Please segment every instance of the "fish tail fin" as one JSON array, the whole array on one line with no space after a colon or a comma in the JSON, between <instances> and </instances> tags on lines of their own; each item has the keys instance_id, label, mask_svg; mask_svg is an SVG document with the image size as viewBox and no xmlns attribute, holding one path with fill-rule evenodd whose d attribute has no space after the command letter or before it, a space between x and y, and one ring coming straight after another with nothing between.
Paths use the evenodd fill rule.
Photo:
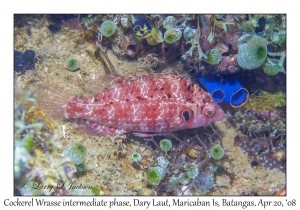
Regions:
<instances>
[{"instance_id":1,"label":"fish tail fin","mask_svg":"<svg viewBox=\"0 0 300 210\"><path fill-rule=\"evenodd\" d=\"M66 92L62 89L50 83L48 83L44 85L39 85L37 90L36 93L36 102L35 106L43 110L50 116L54 119L64 119L68 117L66 111L67 105L69 101L70 101L72 97Z\"/></svg>"}]
</instances>

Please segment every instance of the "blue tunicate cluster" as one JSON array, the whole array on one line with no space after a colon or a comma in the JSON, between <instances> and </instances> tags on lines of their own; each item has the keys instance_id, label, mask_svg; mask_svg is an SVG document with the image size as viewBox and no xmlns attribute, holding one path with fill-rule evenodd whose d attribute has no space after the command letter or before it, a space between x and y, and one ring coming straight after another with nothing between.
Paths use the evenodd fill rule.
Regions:
<instances>
[{"instance_id":1,"label":"blue tunicate cluster","mask_svg":"<svg viewBox=\"0 0 300 210\"><path fill-rule=\"evenodd\" d=\"M135 14L134 15L130 15L129 14L128 19L134 32L138 37L143 38L151 32L152 28L151 24L150 24L149 20L147 20L144 16Z\"/></svg>"},{"instance_id":2,"label":"blue tunicate cluster","mask_svg":"<svg viewBox=\"0 0 300 210\"><path fill-rule=\"evenodd\" d=\"M210 174L206 173L200 173L198 177L195 178L195 187L200 188L202 190L210 190L213 186L214 182L213 178Z\"/></svg>"},{"instance_id":3,"label":"blue tunicate cluster","mask_svg":"<svg viewBox=\"0 0 300 210\"><path fill-rule=\"evenodd\" d=\"M34 70L35 68L35 64L37 61L36 57L36 53L32 50L27 50L23 53L20 51L14 51L14 71L20 73L20 74L24 74L26 70Z\"/></svg>"},{"instance_id":4,"label":"blue tunicate cluster","mask_svg":"<svg viewBox=\"0 0 300 210\"><path fill-rule=\"evenodd\" d=\"M249 95L249 93L234 75L227 76L225 80L224 81L223 77L216 75L211 75L205 76L198 74L197 78L200 83L205 86L207 90L211 93L213 99L216 103L222 102L230 104L233 107L238 107L243 106L247 102Z\"/></svg>"}]
</instances>

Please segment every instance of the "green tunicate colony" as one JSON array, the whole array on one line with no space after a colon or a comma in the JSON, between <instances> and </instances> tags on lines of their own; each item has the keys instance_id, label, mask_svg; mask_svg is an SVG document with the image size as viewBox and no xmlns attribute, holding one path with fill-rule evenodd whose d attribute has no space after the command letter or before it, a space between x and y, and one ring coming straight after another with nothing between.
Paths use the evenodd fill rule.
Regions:
<instances>
[{"instance_id":1,"label":"green tunicate colony","mask_svg":"<svg viewBox=\"0 0 300 210\"><path fill-rule=\"evenodd\" d=\"M225 152L223 148L219 145L215 145L211 150L211 157L214 159L219 160L223 158L225 154Z\"/></svg>"},{"instance_id":2,"label":"green tunicate colony","mask_svg":"<svg viewBox=\"0 0 300 210\"><path fill-rule=\"evenodd\" d=\"M192 179L196 177L199 173L199 172L198 168L194 167L191 167L188 171L187 176L188 174L188 177Z\"/></svg>"},{"instance_id":3,"label":"green tunicate colony","mask_svg":"<svg viewBox=\"0 0 300 210\"><path fill-rule=\"evenodd\" d=\"M216 164L212 164L210 167L210 171L213 172L213 173L217 171L218 167L218 165Z\"/></svg>"},{"instance_id":4,"label":"green tunicate colony","mask_svg":"<svg viewBox=\"0 0 300 210\"><path fill-rule=\"evenodd\" d=\"M178 179L181 184L186 185L192 180L190 179L193 179L198 176L199 172L198 168L197 168L193 166L194 167L189 168L186 174L183 174L179 175ZM171 178L169 182L171 183L174 182L178 181L177 180L176 178L173 178L172 182L171 181Z\"/></svg>"},{"instance_id":5,"label":"green tunicate colony","mask_svg":"<svg viewBox=\"0 0 300 210\"><path fill-rule=\"evenodd\" d=\"M153 27L150 33L150 35L149 33L146 37L147 42L151 45L156 45L164 41L162 34L162 32L158 29Z\"/></svg>"},{"instance_id":6,"label":"green tunicate colony","mask_svg":"<svg viewBox=\"0 0 300 210\"><path fill-rule=\"evenodd\" d=\"M280 46L286 42L286 31L281 31L279 32L275 32L271 34L271 38L270 36L272 42Z\"/></svg>"},{"instance_id":7,"label":"green tunicate colony","mask_svg":"<svg viewBox=\"0 0 300 210\"><path fill-rule=\"evenodd\" d=\"M153 167L149 169L146 175L147 180L149 184L154 185L159 185L159 184L164 177L165 173L164 175L164 169L160 167Z\"/></svg>"},{"instance_id":8,"label":"green tunicate colony","mask_svg":"<svg viewBox=\"0 0 300 210\"><path fill-rule=\"evenodd\" d=\"M159 154L157 158L157 162L151 162L151 165L156 163L156 166L150 167L146 174L146 179L149 185L160 185L164 191L169 193L182 188L182 186L186 186L195 188L197 190L210 190L213 186L214 181L213 180L214 174L217 170L218 166L214 163L210 167L210 172L205 172L200 173L200 166L191 162L187 156L183 154L178 157L174 160L168 159L173 157L172 152L171 155L167 155L168 152L172 150L172 142L168 139L164 139L159 142L159 147L163 152L167 152L162 156L162 152L158 150ZM215 145L211 150L211 156L214 162L223 158L225 154L224 149L219 145ZM173 177L164 177L170 175ZM164 184L161 185L162 180ZM167 182L163 181L166 180ZM172 173L175 172L175 174Z\"/></svg>"},{"instance_id":9,"label":"green tunicate colony","mask_svg":"<svg viewBox=\"0 0 300 210\"><path fill-rule=\"evenodd\" d=\"M280 72L285 72L285 70L282 64L280 64L280 61L276 59L267 58L267 62L264 63L263 68L264 73L270 76L272 76L276 75Z\"/></svg>"},{"instance_id":10,"label":"green tunicate colony","mask_svg":"<svg viewBox=\"0 0 300 210\"><path fill-rule=\"evenodd\" d=\"M122 27L126 28L130 28L131 26L131 25L128 18L124 17L121 17L120 21L122 26Z\"/></svg>"},{"instance_id":11,"label":"green tunicate colony","mask_svg":"<svg viewBox=\"0 0 300 210\"><path fill-rule=\"evenodd\" d=\"M70 71L74 71L78 69L79 67L79 62L78 60L74 58L70 58L66 63L65 67L66 65L66 68Z\"/></svg>"},{"instance_id":12,"label":"green tunicate colony","mask_svg":"<svg viewBox=\"0 0 300 210\"><path fill-rule=\"evenodd\" d=\"M72 162L76 165L79 165L85 161L87 153L87 150L85 146L79 143L74 143L72 144L71 144L65 149L63 153L66 158L67 156L70 160Z\"/></svg>"},{"instance_id":13,"label":"green tunicate colony","mask_svg":"<svg viewBox=\"0 0 300 210\"><path fill-rule=\"evenodd\" d=\"M172 177L169 179L169 183L176 183L177 179L176 177Z\"/></svg>"},{"instance_id":14,"label":"green tunicate colony","mask_svg":"<svg viewBox=\"0 0 300 210\"><path fill-rule=\"evenodd\" d=\"M132 160L137 163L140 162L142 157L141 156L139 153L136 153L132 154Z\"/></svg>"},{"instance_id":15,"label":"green tunicate colony","mask_svg":"<svg viewBox=\"0 0 300 210\"><path fill-rule=\"evenodd\" d=\"M260 66L265 62L267 55L267 43L265 39L257 35L243 35L239 40L240 43L239 46L238 52L237 59L239 66L245 69L249 70L254 69Z\"/></svg>"},{"instance_id":16,"label":"green tunicate colony","mask_svg":"<svg viewBox=\"0 0 300 210\"><path fill-rule=\"evenodd\" d=\"M165 157L163 156L161 156L157 158L158 165L159 165L163 168L167 168L169 163L168 159Z\"/></svg>"},{"instance_id":17,"label":"green tunicate colony","mask_svg":"<svg viewBox=\"0 0 300 210\"><path fill-rule=\"evenodd\" d=\"M114 21L109 20L105 20L101 25L99 31L100 29L101 34L106 37L110 37L111 36L117 31L117 27Z\"/></svg>"},{"instance_id":18,"label":"green tunicate colony","mask_svg":"<svg viewBox=\"0 0 300 210\"><path fill-rule=\"evenodd\" d=\"M157 165L158 163L159 167L151 167L148 171L146 175L146 178L149 184L154 185L159 185L159 184L164 177L166 172L165 169L168 167L169 163L168 159L164 156L159 156L157 159ZM171 150L172 148L172 143L171 141L167 139L164 139L160 141L160 149L165 152L167 152Z\"/></svg>"},{"instance_id":19,"label":"green tunicate colony","mask_svg":"<svg viewBox=\"0 0 300 210\"><path fill-rule=\"evenodd\" d=\"M177 19L173 16L170 16L166 17L166 18L163 22L163 27L168 30L169 29L176 25L176 23Z\"/></svg>"},{"instance_id":20,"label":"green tunicate colony","mask_svg":"<svg viewBox=\"0 0 300 210\"><path fill-rule=\"evenodd\" d=\"M181 30L179 29L173 28L171 28L167 30L164 34L164 39L167 43L172 44L179 40L181 38L182 34Z\"/></svg>"},{"instance_id":21,"label":"green tunicate colony","mask_svg":"<svg viewBox=\"0 0 300 210\"><path fill-rule=\"evenodd\" d=\"M212 49L209 54L208 58L207 58L206 62L212 65L216 65L216 64L220 63L221 59L222 61L222 56L220 52L216 49Z\"/></svg>"},{"instance_id":22,"label":"green tunicate colony","mask_svg":"<svg viewBox=\"0 0 300 210\"><path fill-rule=\"evenodd\" d=\"M177 20L174 16L168 16L163 22L163 26L166 30L166 32L164 34L164 39L167 43L172 44L179 40L181 38L182 34L181 30L176 28L175 29Z\"/></svg>"},{"instance_id":23,"label":"green tunicate colony","mask_svg":"<svg viewBox=\"0 0 300 210\"><path fill-rule=\"evenodd\" d=\"M183 162L179 163L179 167L180 166L184 169L185 169L187 164L184 160Z\"/></svg>"},{"instance_id":24,"label":"green tunicate colony","mask_svg":"<svg viewBox=\"0 0 300 210\"><path fill-rule=\"evenodd\" d=\"M191 42L194 38L196 34L196 29L192 28L188 26L184 29L183 34L184 38L186 42Z\"/></svg>"},{"instance_id":25,"label":"green tunicate colony","mask_svg":"<svg viewBox=\"0 0 300 210\"><path fill-rule=\"evenodd\" d=\"M167 139L164 139L160 141L160 146L161 150L165 151L166 152L170 151L172 148L172 142L171 141Z\"/></svg>"},{"instance_id":26,"label":"green tunicate colony","mask_svg":"<svg viewBox=\"0 0 300 210\"><path fill-rule=\"evenodd\" d=\"M185 175L181 174L178 179L181 180L179 182L183 185L187 185L190 181L190 179L188 175L187 174Z\"/></svg>"}]
</instances>

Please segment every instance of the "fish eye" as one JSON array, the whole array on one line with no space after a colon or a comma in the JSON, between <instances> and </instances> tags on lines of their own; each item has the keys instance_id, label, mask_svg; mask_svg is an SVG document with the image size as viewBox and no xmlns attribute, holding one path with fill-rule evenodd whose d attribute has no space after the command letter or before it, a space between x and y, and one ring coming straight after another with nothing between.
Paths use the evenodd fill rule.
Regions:
<instances>
[{"instance_id":1,"label":"fish eye","mask_svg":"<svg viewBox=\"0 0 300 210\"><path fill-rule=\"evenodd\" d=\"M214 116L215 112L215 110L211 108L206 108L203 112L203 114L209 117L210 117Z\"/></svg>"},{"instance_id":2,"label":"fish eye","mask_svg":"<svg viewBox=\"0 0 300 210\"><path fill-rule=\"evenodd\" d=\"M214 110L212 109L207 109L205 112L206 115L210 117L212 117L214 114Z\"/></svg>"},{"instance_id":3,"label":"fish eye","mask_svg":"<svg viewBox=\"0 0 300 210\"><path fill-rule=\"evenodd\" d=\"M187 122L193 117L193 113L192 110L185 110L182 112L182 116L185 122Z\"/></svg>"}]
</instances>

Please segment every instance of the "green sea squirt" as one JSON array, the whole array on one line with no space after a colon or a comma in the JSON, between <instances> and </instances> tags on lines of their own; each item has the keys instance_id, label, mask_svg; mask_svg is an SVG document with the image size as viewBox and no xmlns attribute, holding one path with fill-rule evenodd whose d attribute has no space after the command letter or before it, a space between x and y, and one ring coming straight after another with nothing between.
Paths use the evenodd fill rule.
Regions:
<instances>
[{"instance_id":1,"label":"green sea squirt","mask_svg":"<svg viewBox=\"0 0 300 210\"><path fill-rule=\"evenodd\" d=\"M85 161L87 153L87 150L85 146L79 143L74 143L72 144L71 144L65 149L63 153L64 155L65 156L69 158L71 162L72 162L76 165L80 165L81 164Z\"/></svg>"},{"instance_id":2,"label":"green sea squirt","mask_svg":"<svg viewBox=\"0 0 300 210\"><path fill-rule=\"evenodd\" d=\"M140 154L139 153L136 153L132 154L132 160L137 163L140 162L142 158Z\"/></svg>"},{"instance_id":3,"label":"green sea squirt","mask_svg":"<svg viewBox=\"0 0 300 210\"><path fill-rule=\"evenodd\" d=\"M164 39L167 43L172 44L176 42L181 38L182 34L182 33L180 29L173 28L169 28L164 34Z\"/></svg>"},{"instance_id":4,"label":"green sea squirt","mask_svg":"<svg viewBox=\"0 0 300 210\"><path fill-rule=\"evenodd\" d=\"M184 38L186 41L187 42L191 42L195 36L196 34L196 29L192 28L189 26L188 26L184 29L183 34Z\"/></svg>"},{"instance_id":5,"label":"green sea squirt","mask_svg":"<svg viewBox=\"0 0 300 210\"><path fill-rule=\"evenodd\" d=\"M281 72L285 73L285 68L283 67L283 63L280 62L280 60L269 58L266 59L268 60L264 63L263 68L264 73L270 76L272 76L276 75Z\"/></svg>"},{"instance_id":6,"label":"green sea squirt","mask_svg":"<svg viewBox=\"0 0 300 210\"><path fill-rule=\"evenodd\" d=\"M149 169L146 176L148 183L152 185L159 185L159 184L164 177L165 174L163 168L159 167L153 167Z\"/></svg>"},{"instance_id":7,"label":"green sea squirt","mask_svg":"<svg viewBox=\"0 0 300 210\"><path fill-rule=\"evenodd\" d=\"M211 155L213 159L219 160L223 158L225 154L225 152L223 148L219 145L215 145L211 150Z\"/></svg>"},{"instance_id":8,"label":"green sea squirt","mask_svg":"<svg viewBox=\"0 0 300 210\"><path fill-rule=\"evenodd\" d=\"M191 167L190 169L189 167L188 174L187 172L188 177L192 179L196 177L197 175L198 177L199 171L197 167Z\"/></svg>"},{"instance_id":9,"label":"green sea squirt","mask_svg":"<svg viewBox=\"0 0 300 210\"><path fill-rule=\"evenodd\" d=\"M117 31L117 27L114 21L109 20L105 20L101 25L99 31L100 29L101 34L106 37L110 37L111 36Z\"/></svg>"},{"instance_id":10,"label":"green sea squirt","mask_svg":"<svg viewBox=\"0 0 300 210\"><path fill-rule=\"evenodd\" d=\"M167 168L169 163L168 159L164 156L161 156L157 158L158 165L162 167L163 168Z\"/></svg>"},{"instance_id":11,"label":"green sea squirt","mask_svg":"<svg viewBox=\"0 0 300 210\"><path fill-rule=\"evenodd\" d=\"M167 139L164 139L160 141L160 146L161 150L165 151L166 152L170 151L172 148L172 142L171 141Z\"/></svg>"},{"instance_id":12,"label":"green sea squirt","mask_svg":"<svg viewBox=\"0 0 300 210\"><path fill-rule=\"evenodd\" d=\"M237 59L239 66L245 69L250 70L254 69L260 66L265 62L267 55L268 50L267 49L267 42L264 38L257 35L252 35L248 34L243 36L239 39L239 47L238 52Z\"/></svg>"},{"instance_id":13,"label":"green sea squirt","mask_svg":"<svg viewBox=\"0 0 300 210\"><path fill-rule=\"evenodd\" d=\"M66 65L65 65L68 70L70 71L74 71L78 69L79 68L79 64L80 64L79 60L78 60L74 58L70 58L66 63Z\"/></svg>"},{"instance_id":14,"label":"green sea squirt","mask_svg":"<svg viewBox=\"0 0 300 210\"><path fill-rule=\"evenodd\" d=\"M166 18L163 22L163 26L165 29L169 29L175 26L177 21L177 19L173 16L170 16L166 17Z\"/></svg>"},{"instance_id":15,"label":"green sea squirt","mask_svg":"<svg viewBox=\"0 0 300 210\"><path fill-rule=\"evenodd\" d=\"M220 63L221 59L222 61L222 56L220 52L216 49L212 49L209 54L208 58L207 58L206 62L212 65L216 65L216 64Z\"/></svg>"}]
</instances>

